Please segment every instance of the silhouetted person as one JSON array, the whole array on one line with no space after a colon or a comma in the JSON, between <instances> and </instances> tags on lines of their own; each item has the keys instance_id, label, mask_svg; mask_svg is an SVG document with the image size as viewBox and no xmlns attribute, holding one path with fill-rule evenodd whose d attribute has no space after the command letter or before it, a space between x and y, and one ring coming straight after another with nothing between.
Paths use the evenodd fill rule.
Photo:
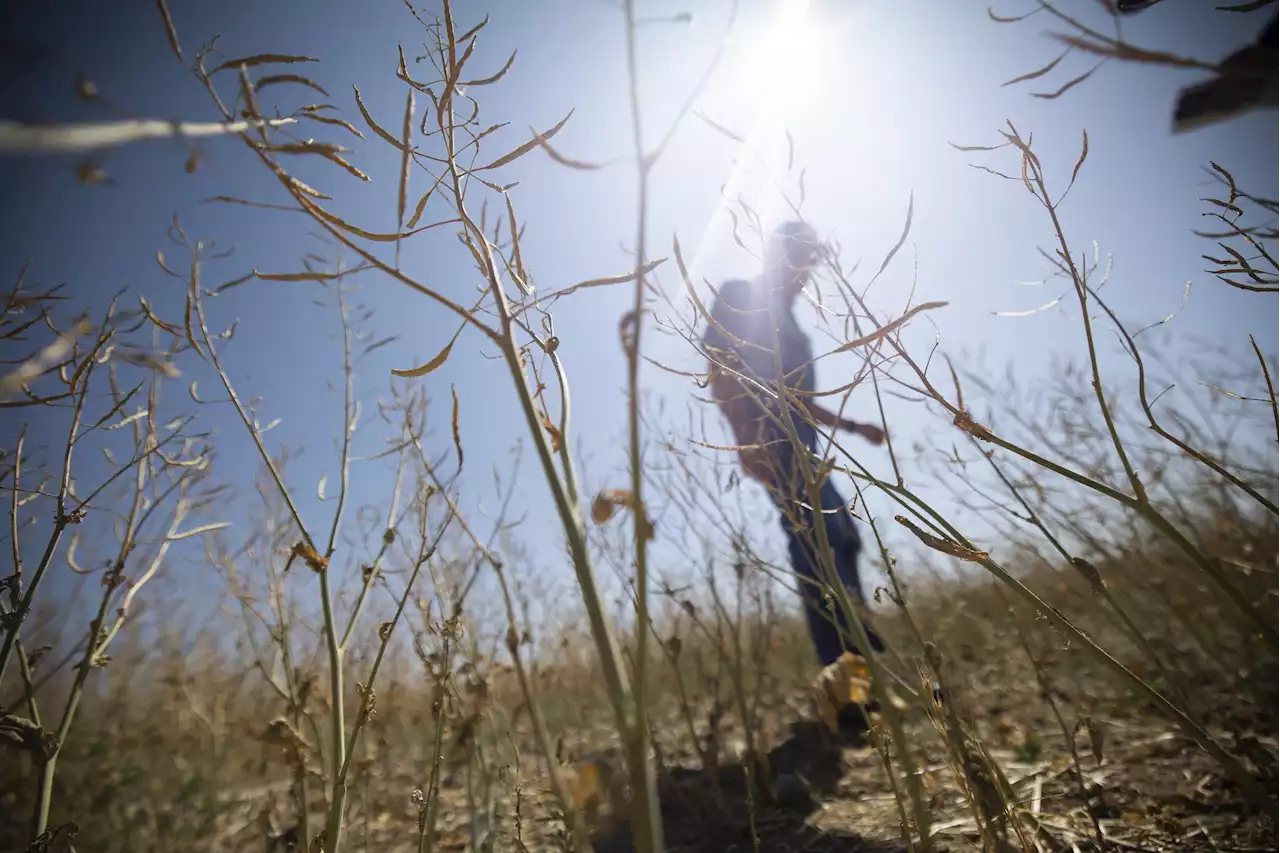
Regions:
<instances>
[{"instance_id":1,"label":"silhouetted person","mask_svg":"<svg viewBox=\"0 0 1280 853\"><path fill-rule=\"evenodd\" d=\"M817 655L824 668L850 648L842 607L828 608L823 593L825 573L815 555L818 541L796 450L782 425L780 401L775 398L777 378L798 393L789 407L795 431L816 475L820 461L816 455L818 432L810 422L855 433L877 445L884 440L882 429L840 417L816 402L813 356L809 340L799 327L791 309L822 253L815 231L805 223L789 222L777 228L769 238L762 274L753 281L733 280L722 285L710 313L712 320L702 341L711 359L712 394L734 431L744 473L764 484L781 512L793 570L799 581L809 628ZM829 478L820 485L821 517L831 549L837 574L856 602L864 602L857 566L861 546L859 534L847 505ZM771 391L749 390L734 372L760 383ZM870 635L874 650L884 650L878 637Z\"/></svg>"}]
</instances>

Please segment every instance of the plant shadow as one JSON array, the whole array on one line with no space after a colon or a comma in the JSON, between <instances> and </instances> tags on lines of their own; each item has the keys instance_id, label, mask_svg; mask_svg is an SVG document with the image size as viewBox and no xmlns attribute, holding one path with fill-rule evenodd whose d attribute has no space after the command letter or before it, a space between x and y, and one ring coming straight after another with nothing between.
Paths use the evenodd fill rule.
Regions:
<instances>
[{"instance_id":1,"label":"plant shadow","mask_svg":"<svg viewBox=\"0 0 1280 853\"><path fill-rule=\"evenodd\" d=\"M841 748L866 744L860 735L833 738L818 721L800 721L793 725L791 736L768 753L764 765L753 776L744 762L721 763L713 771L674 767L661 775L658 783L666 847L673 853L681 851L803 851L817 853L904 853L902 844L864 838L855 832L816 828L808 819L822 808L821 799L833 796L844 774ZM626 819L592 838L597 853L630 853L635 849Z\"/></svg>"}]
</instances>

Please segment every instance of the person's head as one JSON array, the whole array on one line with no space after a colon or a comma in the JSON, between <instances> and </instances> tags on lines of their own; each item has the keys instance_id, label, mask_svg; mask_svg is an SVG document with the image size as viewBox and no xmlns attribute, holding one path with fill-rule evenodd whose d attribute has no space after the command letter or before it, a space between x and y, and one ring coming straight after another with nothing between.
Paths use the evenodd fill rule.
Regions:
<instances>
[{"instance_id":1,"label":"person's head","mask_svg":"<svg viewBox=\"0 0 1280 853\"><path fill-rule=\"evenodd\" d=\"M788 221L776 227L770 235L766 248L765 262L766 272L775 279L787 297L794 298L804 287L811 271L821 259L822 247L816 231L811 225L800 221Z\"/></svg>"}]
</instances>

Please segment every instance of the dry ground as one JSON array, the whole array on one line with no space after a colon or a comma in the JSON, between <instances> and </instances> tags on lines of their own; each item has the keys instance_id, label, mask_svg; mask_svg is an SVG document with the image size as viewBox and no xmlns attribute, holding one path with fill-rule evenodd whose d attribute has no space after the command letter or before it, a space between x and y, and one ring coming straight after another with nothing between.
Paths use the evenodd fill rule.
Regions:
<instances>
[{"instance_id":1,"label":"dry ground","mask_svg":"<svg viewBox=\"0 0 1280 853\"><path fill-rule=\"evenodd\" d=\"M1173 593L1173 608L1153 609L1144 623L1204 726L1259 772L1272 796L1249 801L1179 729L1021 607L1012 611L987 581L920 594L914 617L944 656L949 696L973 745L980 743L1007 778L1019 820L1006 831L1010 849L1091 850L1101 841L1111 850L1276 850L1276 669L1263 655L1225 639L1231 623L1192 586ZM297 836L288 762L256 737L273 714L270 701L227 662L180 655L132 666L122 653L117 671L91 703L61 762L54 822L79 824L79 850L286 850ZM669 850L885 851L903 849L900 811L874 739L837 741L814 719L807 701L804 638L796 619L786 616L769 641L772 653L749 688L758 703L753 737L769 758L769 770L747 779L744 730L729 688L703 664L712 652L687 641L680 665L688 710L683 710L672 669L658 680L653 722L663 768L660 785ZM436 849L467 850L475 833L482 850L556 850L569 846L517 697L495 687L482 708L486 722L469 741L458 718L447 720ZM345 849L387 851L418 849L416 790L429 790L433 719L423 681L404 668L379 690L378 710L357 757ZM593 671L548 665L540 677L541 702L568 780L591 815L598 851L630 850L625 819L625 786L609 784L618 754ZM982 849L975 818L944 743L925 705L911 708L908 720L939 850ZM35 771L28 755L6 766L1 793L4 849L19 849ZM1033 579L1097 636L1113 630L1104 613L1075 576L1043 571ZM1225 663L1201 652L1173 611L1195 601L1201 630L1218 632L1216 649L1237 649ZM885 612L878 619L909 665L920 665L898 619ZM325 802L315 779L309 788L317 826ZM1137 656L1128 662L1156 684L1172 689ZM1259 595L1273 595L1274 575L1261 575Z\"/></svg>"}]
</instances>

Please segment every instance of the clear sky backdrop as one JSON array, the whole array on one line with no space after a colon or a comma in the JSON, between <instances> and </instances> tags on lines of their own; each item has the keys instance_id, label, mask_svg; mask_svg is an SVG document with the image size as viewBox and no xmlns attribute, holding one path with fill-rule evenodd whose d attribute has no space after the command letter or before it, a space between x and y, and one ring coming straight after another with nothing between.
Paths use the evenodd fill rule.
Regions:
<instances>
[{"instance_id":1,"label":"clear sky backdrop","mask_svg":"<svg viewBox=\"0 0 1280 853\"><path fill-rule=\"evenodd\" d=\"M1232 170L1241 186L1275 197L1277 182L1277 117L1274 109L1182 136L1169 132L1174 93L1200 73L1112 63L1057 100L1036 99L1088 68L1092 58L1072 55L1041 79L1001 88L1001 83L1048 63L1061 50L1044 32L1061 28L1043 13L1017 25L994 24L979 3L815 0L793 39L769 31L778 9L772 0L743 0L739 34L701 105L708 115L779 157L783 125L794 135L796 164L806 166L806 216L863 262L862 282L898 238L911 193L915 212L911 239L871 298L882 319L901 311L917 264L916 300L948 300L931 318L947 352L981 354L1000 373L1010 360L1028 381L1047 372L1053 356L1081 353L1072 303L1016 320L994 314L1033 308L1060 294L1061 286L1022 287L1048 272L1035 247L1052 244L1046 216L1021 187L969 166L974 162L1017 173L1012 153L965 154L947 144L997 144L1006 119L1030 133L1053 181L1063 187L1088 129L1090 156L1062 216L1076 247L1115 253L1112 306L1135 325L1153 321L1177 308L1191 279L1191 302L1170 327L1174 362L1194 351L1178 344L1194 337L1228 341L1243 355L1250 331L1273 357L1277 333L1276 299L1228 289L1202 272L1208 244L1190 238L1214 186L1202 169L1212 159ZM176 211L189 234L237 248L233 258L208 264L206 282L228 281L250 270L297 271L306 252L323 250L303 216L199 202L221 194L280 203L284 195L239 141L201 142L202 166L185 175L186 142L150 142L112 151L102 161L115 186L80 186L71 156L0 159L0 281L10 281L29 257L38 283L65 282L76 298L99 306L122 287L143 293L172 316L181 306L182 287L156 268L156 249L177 255L164 233ZM492 16L469 67L486 74L519 49L513 73L479 95L484 123L511 122L485 148L493 157L576 110L555 144L569 157L602 162L631 152L622 16L607 0L497 0L454 4L460 28ZM154 3L7 4L6 37L35 53L27 68L8 58L0 68L0 116L32 121L105 120L119 115L211 121L217 114L198 84L170 53ZM269 52L314 55L321 63L297 68L328 89L326 100L361 128L351 84L385 127L399 128L405 89L394 77L398 42L410 57L421 54L422 30L398 0L271 2L169 0L187 56L216 33L223 57ZM317 307L315 285L258 282L209 304L218 328L239 317L239 333L225 355L243 396L265 398L262 419L284 418L269 440L309 448L292 472L310 524L323 526L331 509L313 500L320 474L334 478L341 398L325 388L341 367L335 309ZM635 172L626 164L595 172L568 171L538 151L502 171L526 227L523 258L543 292L630 268L635 228ZM738 146L693 118L653 173L649 251L665 256L676 233L700 276L715 280L755 273L755 262L731 241L718 190L734 178ZM576 398L576 437L595 483L625 464L625 373L616 327L632 296L626 287L592 290L560 303L555 321ZM502 363L481 357L479 336L463 336L447 366L423 380L437 401L458 385L469 470L466 497L469 508L494 505L489 469L501 464L524 427ZM653 25L641 30L641 92L650 143L666 127L713 52L727 13L725 1L640 2L651 18L691 9L693 25ZM362 277L360 301L378 310L374 337L400 336L366 361L359 381L366 403L385 393L390 369L420 363L438 351L455 326L442 310L383 276ZM1258 15L1229 16L1193 0L1169 0L1124 22L1132 42L1214 61L1252 38L1265 21ZM350 158L374 178L367 186L333 167L297 162L299 176L335 195L332 210L371 230L394 230L398 154L368 132ZM477 281L469 259L448 228L407 242L403 266L419 279L465 302ZM524 534L549 566L562 564L548 494L528 459L519 504L532 515ZM221 470L247 494L255 459L249 439L222 409ZM915 406L890 426L906 440L941 449L951 444L948 424ZM695 388L690 380L645 368L645 383L671 414L681 412ZM679 338L649 336L649 355L673 366L698 370L698 358ZM374 501L390 481L387 471L358 469L355 503ZM108 106L75 99L77 72L95 82ZM842 384L840 361L818 368L822 387ZM869 419L872 399L868 389L854 395L852 415ZM280 104L306 104L310 96L280 87ZM1095 3L1069 3L1094 24L1102 23ZM860 446L873 468L888 471L884 453ZM212 390L216 377L197 368L186 376ZM1018 15L1033 4L1009 0L995 11ZM341 136L318 125L300 131L335 141ZM665 269L659 281L678 293L675 269ZM58 564L52 583L62 590L70 574ZM363 449L374 449L380 430L370 429ZM415 172L411 200L426 187Z\"/></svg>"}]
</instances>

